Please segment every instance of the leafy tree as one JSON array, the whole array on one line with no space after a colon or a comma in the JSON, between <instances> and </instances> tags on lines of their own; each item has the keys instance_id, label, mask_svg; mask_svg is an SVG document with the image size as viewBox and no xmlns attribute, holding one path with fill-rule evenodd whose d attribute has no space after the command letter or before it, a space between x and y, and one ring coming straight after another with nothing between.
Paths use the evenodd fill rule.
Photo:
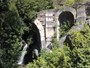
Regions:
<instances>
[{"instance_id":1,"label":"leafy tree","mask_svg":"<svg viewBox=\"0 0 90 68\"><path fill-rule=\"evenodd\" d=\"M72 6L74 3L75 5L75 0L66 0L65 5Z\"/></svg>"},{"instance_id":2,"label":"leafy tree","mask_svg":"<svg viewBox=\"0 0 90 68\"><path fill-rule=\"evenodd\" d=\"M24 32L24 31L28 29L25 24L24 24L22 20L19 16L19 15L13 2L9 3L7 4L9 5L5 7L9 9L7 10L3 10L1 14L0 12L0 64L2 68L12 68L10 67L16 68L16 65L18 58L22 43L22 35ZM13 3L13 5L11 4L12 3ZM3 9L5 9L4 7Z\"/></svg>"},{"instance_id":3,"label":"leafy tree","mask_svg":"<svg viewBox=\"0 0 90 68\"><path fill-rule=\"evenodd\" d=\"M52 0L18 0L16 3L17 8L21 17L24 19L30 19L31 20L35 18L38 11L39 12L41 10L43 10L53 8L52 4Z\"/></svg>"},{"instance_id":4,"label":"leafy tree","mask_svg":"<svg viewBox=\"0 0 90 68\"><path fill-rule=\"evenodd\" d=\"M90 66L90 59L89 61L90 55L90 26L89 26L86 24L85 23L84 29L83 29L80 31L74 31L70 32L70 36L69 36L66 44L67 44L68 47L69 45L70 51L71 49L69 57L71 58L71 61L68 63L73 67L80 68L84 67L85 68L89 68ZM71 43L70 44L70 42L71 42Z\"/></svg>"},{"instance_id":5,"label":"leafy tree","mask_svg":"<svg viewBox=\"0 0 90 68\"><path fill-rule=\"evenodd\" d=\"M52 0L53 2L54 9L55 8L60 8L64 6L64 7L67 6L71 6L77 3L84 3L89 1L87 0Z\"/></svg>"},{"instance_id":6,"label":"leafy tree","mask_svg":"<svg viewBox=\"0 0 90 68\"><path fill-rule=\"evenodd\" d=\"M18 57L20 53L20 51L22 47L21 44L22 46L22 35L26 32L28 32L30 34L30 38L28 39L31 39L31 35L32 37L34 31L33 31L31 22L29 21L34 21L32 20L36 17L36 13L40 11L40 10L49 9L47 8L52 8L52 2L49 2L49 0L44 0L46 1L42 0L41 1L39 0L0 0L0 67L5 68L17 68L17 63ZM29 25L26 24L29 23Z\"/></svg>"}]
</instances>

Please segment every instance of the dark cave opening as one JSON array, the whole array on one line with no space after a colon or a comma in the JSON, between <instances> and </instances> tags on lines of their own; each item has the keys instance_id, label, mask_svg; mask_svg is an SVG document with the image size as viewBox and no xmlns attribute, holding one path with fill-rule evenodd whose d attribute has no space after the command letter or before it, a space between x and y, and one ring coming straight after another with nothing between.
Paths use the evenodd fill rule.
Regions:
<instances>
[{"instance_id":1,"label":"dark cave opening","mask_svg":"<svg viewBox=\"0 0 90 68\"><path fill-rule=\"evenodd\" d=\"M89 16L90 16L90 6L87 6L85 10L86 10L86 15Z\"/></svg>"},{"instance_id":2,"label":"dark cave opening","mask_svg":"<svg viewBox=\"0 0 90 68\"><path fill-rule=\"evenodd\" d=\"M41 49L41 42L39 30L35 24L34 23L30 23L32 27L30 31L25 31L25 32L22 37L22 38L29 46L27 49L27 53L24 57L23 65L24 64L29 64L27 63L34 61L32 60L37 59L37 55L34 53L33 55L33 52L35 49L39 51L37 52L40 53ZM30 43L30 38L32 38L32 43Z\"/></svg>"},{"instance_id":3,"label":"dark cave opening","mask_svg":"<svg viewBox=\"0 0 90 68\"><path fill-rule=\"evenodd\" d=\"M74 17L72 13L68 11L66 11L62 12L59 16L59 19L58 19L60 23L60 27L63 27L65 25L69 28L71 28L74 24Z\"/></svg>"}]
</instances>

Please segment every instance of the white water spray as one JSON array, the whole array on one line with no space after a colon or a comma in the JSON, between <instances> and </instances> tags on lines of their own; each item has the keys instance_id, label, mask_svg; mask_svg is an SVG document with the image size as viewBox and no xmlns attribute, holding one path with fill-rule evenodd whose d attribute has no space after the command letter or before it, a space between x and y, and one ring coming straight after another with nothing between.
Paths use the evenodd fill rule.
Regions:
<instances>
[{"instance_id":1,"label":"white water spray","mask_svg":"<svg viewBox=\"0 0 90 68\"><path fill-rule=\"evenodd\" d=\"M22 65L24 61L24 56L25 56L27 52L28 44L24 44L26 45L24 46L20 56L20 58L18 62L18 65Z\"/></svg>"}]
</instances>

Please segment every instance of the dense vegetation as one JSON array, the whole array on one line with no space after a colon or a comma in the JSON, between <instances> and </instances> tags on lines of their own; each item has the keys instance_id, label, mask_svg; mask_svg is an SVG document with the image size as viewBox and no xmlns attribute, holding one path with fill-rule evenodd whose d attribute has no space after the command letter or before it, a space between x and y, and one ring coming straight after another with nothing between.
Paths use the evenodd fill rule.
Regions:
<instances>
[{"instance_id":1,"label":"dense vegetation","mask_svg":"<svg viewBox=\"0 0 90 68\"><path fill-rule=\"evenodd\" d=\"M27 65L27 68L32 68L30 67L37 68L89 68L90 66L90 58L89 60L90 56L90 26L86 25L83 26L85 26L82 30L78 31L73 31L69 33L68 37L65 42L64 45L64 47L63 48L59 48L60 46L59 47L59 43L55 38L53 41L53 45L51 46L55 46L52 48L52 52L48 52L43 50L40 57L39 56L38 60L36 60L31 63Z\"/></svg>"},{"instance_id":2,"label":"dense vegetation","mask_svg":"<svg viewBox=\"0 0 90 68\"><path fill-rule=\"evenodd\" d=\"M54 7L57 8L61 8L61 5L66 6L73 6L75 4L80 3L84 3L90 1L88 0L52 0L53 2Z\"/></svg>"},{"instance_id":3,"label":"dense vegetation","mask_svg":"<svg viewBox=\"0 0 90 68\"><path fill-rule=\"evenodd\" d=\"M52 2L49 2L49 0L0 0L0 68L17 68L16 66L18 65L16 64L18 59L18 57L17 57L19 54L22 47L21 44L22 46L22 36L26 30L27 31L33 31L32 29L32 25L29 23L32 23L33 19L36 17L36 13L41 10L52 8ZM27 20L28 22L25 21ZM30 33L33 34L32 32Z\"/></svg>"},{"instance_id":4,"label":"dense vegetation","mask_svg":"<svg viewBox=\"0 0 90 68\"><path fill-rule=\"evenodd\" d=\"M17 68L17 63L18 57L20 53L20 51L22 47L21 45L23 44L22 41L22 36L25 32L29 31L30 35L30 40L32 37L33 32L32 25L33 21L36 17L37 12L41 11L42 10L55 8L57 7L58 9L57 4L60 8L60 4L63 3L65 5L71 6L77 2L81 2L84 0L0 0L0 68ZM52 52L50 53L44 50L42 50L41 55L39 58L31 63L30 63L25 67L30 68L41 68L39 67L46 68L64 68L74 67L78 68L85 67L89 68L90 66L90 59L89 61L90 56L90 52L89 48L90 42L90 26L86 25L85 24L85 28L83 30L79 31L75 31L71 32L69 37L68 39L72 42L70 45L68 41L66 41L63 48L61 50L59 47L59 42L55 39L51 42L53 42Z\"/></svg>"}]
</instances>

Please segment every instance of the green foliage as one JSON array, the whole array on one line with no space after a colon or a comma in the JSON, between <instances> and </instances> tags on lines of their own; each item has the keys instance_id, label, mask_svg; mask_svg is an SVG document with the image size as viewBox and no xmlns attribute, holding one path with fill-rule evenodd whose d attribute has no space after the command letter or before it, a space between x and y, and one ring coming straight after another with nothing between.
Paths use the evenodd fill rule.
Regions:
<instances>
[{"instance_id":1,"label":"green foliage","mask_svg":"<svg viewBox=\"0 0 90 68\"><path fill-rule=\"evenodd\" d=\"M88 0L66 0L65 5L71 6L75 4L76 3L84 3Z\"/></svg>"},{"instance_id":2,"label":"green foliage","mask_svg":"<svg viewBox=\"0 0 90 68\"><path fill-rule=\"evenodd\" d=\"M21 44L22 46L22 36L25 32L29 33L30 36L29 36L27 40L30 42L27 44L31 44L32 36L34 31L33 31L31 22L30 21L34 21L33 20L36 16L37 12L41 11L39 10L49 9L47 8L52 8L52 4L51 0L49 3L49 0L0 0L0 67L3 68L17 68L17 63L18 57L20 53L20 51L22 47ZM31 20L27 22L30 24L27 26L23 20L26 20L24 19Z\"/></svg>"},{"instance_id":3,"label":"green foliage","mask_svg":"<svg viewBox=\"0 0 90 68\"><path fill-rule=\"evenodd\" d=\"M8 10L8 4L6 0L5 1L1 0L0 1L0 12L4 10L4 11L7 10Z\"/></svg>"},{"instance_id":4,"label":"green foliage","mask_svg":"<svg viewBox=\"0 0 90 68\"><path fill-rule=\"evenodd\" d=\"M23 20L28 19L32 21L36 16L37 12L41 11L42 10L53 8L51 0L8 0L8 2L4 2L1 0L0 1L0 10L1 8L0 15L0 67L3 68L17 68L17 64L18 56L19 56L22 43L22 35L23 35L25 31L29 31L30 35L29 39L28 37L29 44L31 44L31 39L32 41L31 35L32 37L34 30L33 32L32 26L31 24L27 26L23 21ZM59 41L57 41L55 37L52 42L53 42L52 47L52 52L48 52L43 50L40 57L36 60L35 60L27 65L27 68L75 68L73 67L80 68L84 67L89 68L90 66L90 33L90 26L86 25L85 25L83 30L79 31L73 31L68 34L70 34L69 41L71 41L71 45L70 43L66 41L65 44L65 45L61 50L59 47ZM81 2L83 0L68 0L64 2L64 3L69 6L72 5L77 2ZM70 28L65 25L65 26L61 27L63 29L59 32L64 31L60 34L62 35L66 33L68 30ZM61 2L60 0L59 2Z\"/></svg>"},{"instance_id":5,"label":"green foliage","mask_svg":"<svg viewBox=\"0 0 90 68\"><path fill-rule=\"evenodd\" d=\"M71 35L67 38L70 40L66 40L66 41L63 48L62 49L58 47L54 47L52 50L52 52L48 52L44 50L42 51L41 55L38 59L33 61L33 62L28 64L27 67L28 68L32 68L30 67L35 68L89 68L90 66L90 26L86 25L84 26L85 28L80 31L73 31L68 34ZM54 39L53 42L54 43L51 45L56 46L58 45L56 39ZM71 40L71 44L69 43Z\"/></svg>"},{"instance_id":6,"label":"green foliage","mask_svg":"<svg viewBox=\"0 0 90 68\"><path fill-rule=\"evenodd\" d=\"M21 42L22 38L21 37L24 32L22 32L28 28L24 26L26 25L21 21L21 20L17 14L16 12L12 11L7 11L9 12L2 13L0 16L1 21L0 22L1 26L0 31L0 52L1 50L0 55L0 64L1 62L0 66L1 64L3 68L8 68L13 67L14 68L15 64L16 64L18 56L17 58L18 54L19 56L19 51L21 48L22 43Z\"/></svg>"},{"instance_id":7,"label":"green foliage","mask_svg":"<svg viewBox=\"0 0 90 68\"><path fill-rule=\"evenodd\" d=\"M80 2L85 2L89 0L75 0L75 2L79 3Z\"/></svg>"},{"instance_id":8,"label":"green foliage","mask_svg":"<svg viewBox=\"0 0 90 68\"><path fill-rule=\"evenodd\" d=\"M34 19L36 16L37 12L40 12L38 11L48 9L52 8L52 1L50 0L25 0L21 1L23 0L18 0L16 4L18 10L21 17L25 19L27 18L28 19Z\"/></svg>"},{"instance_id":9,"label":"green foliage","mask_svg":"<svg viewBox=\"0 0 90 68\"><path fill-rule=\"evenodd\" d=\"M0 0L0 7L2 4L2 0Z\"/></svg>"},{"instance_id":10,"label":"green foliage","mask_svg":"<svg viewBox=\"0 0 90 68\"><path fill-rule=\"evenodd\" d=\"M56 35L54 35L54 38L53 36L51 43L52 41L52 50L55 49L59 48L60 46L59 47L60 44L56 37Z\"/></svg>"},{"instance_id":11,"label":"green foliage","mask_svg":"<svg viewBox=\"0 0 90 68\"><path fill-rule=\"evenodd\" d=\"M56 49L58 50L53 50L52 53L46 52L48 51L43 52L44 55L42 55L38 58L39 59L33 62L34 63L29 63L26 68L32 68L30 67L37 68L57 68L62 67L60 66L64 63L63 62L63 58L62 54L63 54L60 49ZM58 63L63 63L62 64L60 64Z\"/></svg>"},{"instance_id":12,"label":"green foliage","mask_svg":"<svg viewBox=\"0 0 90 68\"><path fill-rule=\"evenodd\" d=\"M75 0L66 0L65 5L72 6L75 2Z\"/></svg>"},{"instance_id":13,"label":"green foliage","mask_svg":"<svg viewBox=\"0 0 90 68\"><path fill-rule=\"evenodd\" d=\"M22 34L25 33L23 32L29 28L27 27L26 26L22 20L19 16L19 15L14 4L13 6L10 4L7 5L11 5L6 7L8 7L8 10L4 10L7 8L3 8L2 12L3 10L3 12L0 13L0 66L3 68L12 68L10 67L16 68L16 65L18 58L22 43ZM9 7L11 6L14 8Z\"/></svg>"},{"instance_id":14,"label":"green foliage","mask_svg":"<svg viewBox=\"0 0 90 68\"><path fill-rule=\"evenodd\" d=\"M63 22L65 23L61 25L59 30L60 34L60 37L64 36L69 30L72 26L70 22Z\"/></svg>"},{"instance_id":15,"label":"green foliage","mask_svg":"<svg viewBox=\"0 0 90 68\"><path fill-rule=\"evenodd\" d=\"M70 6L74 5L76 3L83 3L87 1L81 0L66 0L65 3L65 5Z\"/></svg>"},{"instance_id":16,"label":"green foliage","mask_svg":"<svg viewBox=\"0 0 90 68\"><path fill-rule=\"evenodd\" d=\"M69 46L71 50L70 56L71 60L70 63L72 67L80 68L84 67L85 68L89 68L90 66L90 59L89 61L90 55L90 26L89 26L85 24L84 29L80 31L72 31L70 35L71 35L69 39L70 39L72 43L71 45L68 41L67 46Z\"/></svg>"},{"instance_id":17,"label":"green foliage","mask_svg":"<svg viewBox=\"0 0 90 68\"><path fill-rule=\"evenodd\" d=\"M61 8L67 6L71 6L77 3L84 3L89 1L87 0L52 0L53 2L54 9L55 8Z\"/></svg>"}]
</instances>

